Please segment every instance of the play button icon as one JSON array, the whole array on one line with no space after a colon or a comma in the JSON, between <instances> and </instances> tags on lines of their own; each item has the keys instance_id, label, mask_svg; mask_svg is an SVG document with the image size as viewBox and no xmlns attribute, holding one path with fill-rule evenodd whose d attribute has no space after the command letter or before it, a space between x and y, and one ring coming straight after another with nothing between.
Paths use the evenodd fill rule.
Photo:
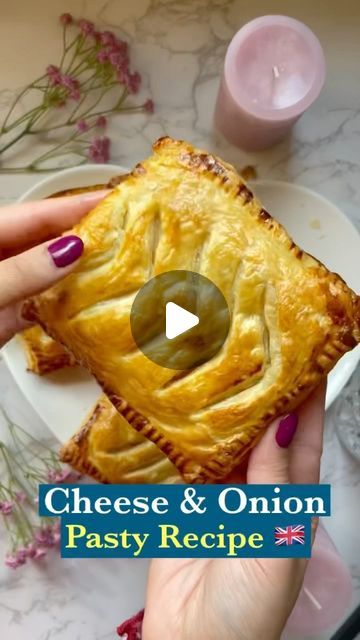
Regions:
<instances>
[{"instance_id":1,"label":"play button icon","mask_svg":"<svg viewBox=\"0 0 360 640\"><path fill-rule=\"evenodd\" d=\"M177 303L170 302L166 304L166 339L173 339L197 325L199 324L199 317L176 304Z\"/></svg>"},{"instance_id":2,"label":"play button icon","mask_svg":"<svg viewBox=\"0 0 360 640\"><path fill-rule=\"evenodd\" d=\"M131 308L130 321L132 335L135 343L145 356L160 366L177 370L189 370L201 365L215 356L221 349L228 335L230 324L230 315L227 303L220 289L209 279L195 272L183 270L176 270L163 273L151 279L137 292Z\"/></svg>"}]
</instances>

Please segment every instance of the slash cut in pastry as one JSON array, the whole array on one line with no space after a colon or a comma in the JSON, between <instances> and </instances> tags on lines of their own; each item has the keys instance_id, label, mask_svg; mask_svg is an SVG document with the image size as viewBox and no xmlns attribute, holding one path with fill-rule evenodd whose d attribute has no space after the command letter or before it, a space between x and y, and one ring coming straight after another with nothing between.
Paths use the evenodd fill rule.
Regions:
<instances>
[{"instance_id":1,"label":"slash cut in pastry","mask_svg":"<svg viewBox=\"0 0 360 640\"><path fill-rule=\"evenodd\" d=\"M69 464L81 473L85 473L104 483L131 483L136 484L171 483L180 482L181 478L173 464L167 458L154 444L131 427L128 423L116 410L104 394L99 400L87 421L62 449L59 455L62 461Z\"/></svg>"},{"instance_id":2,"label":"slash cut in pastry","mask_svg":"<svg viewBox=\"0 0 360 640\"><path fill-rule=\"evenodd\" d=\"M136 167L128 177L71 231L84 239L85 251L77 269L58 284L26 303L24 313L27 318L40 323L50 335L67 347L78 361L93 373L120 414L139 432L156 443L175 465L187 482L212 482L226 477L243 459L274 417L293 410L319 383L344 353L354 347L360 339L360 299L338 276L296 246L284 229L262 206L233 167L214 156L193 148L190 144L165 138L154 144L154 154ZM231 315L230 331L222 348L211 360L182 374L156 364L137 349L130 330L130 309L138 290L152 277L171 270L190 270L204 275L218 287L226 299Z\"/></svg>"}]
</instances>

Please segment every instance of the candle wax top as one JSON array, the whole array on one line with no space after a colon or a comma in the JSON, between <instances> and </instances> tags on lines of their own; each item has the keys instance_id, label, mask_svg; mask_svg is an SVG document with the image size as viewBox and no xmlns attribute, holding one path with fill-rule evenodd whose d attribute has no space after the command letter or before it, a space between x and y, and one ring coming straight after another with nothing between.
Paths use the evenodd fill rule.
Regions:
<instances>
[{"instance_id":1,"label":"candle wax top","mask_svg":"<svg viewBox=\"0 0 360 640\"><path fill-rule=\"evenodd\" d=\"M320 44L312 32L302 23L284 16L265 16L249 23L238 32L230 45L225 65L225 73L228 86L236 101L246 110L256 115L275 119L284 117L284 111L289 110L302 112L317 96L323 84L325 71L324 58Z\"/></svg>"},{"instance_id":2,"label":"candle wax top","mask_svg":"<svg viewBox=\"0 0 360 640\"><path fill-rule=\"evenodd\" d=\"M253 103L258 103L265 107L280 109L293 105L304 97L313 83L315 75L315 71L312 59L312 53L303 38L297 33L286 27L276 26L270 29L265 26L244 42L238 53L237 64L239 79L242 83L244 91Z\"/></svg>"}]
</instances>

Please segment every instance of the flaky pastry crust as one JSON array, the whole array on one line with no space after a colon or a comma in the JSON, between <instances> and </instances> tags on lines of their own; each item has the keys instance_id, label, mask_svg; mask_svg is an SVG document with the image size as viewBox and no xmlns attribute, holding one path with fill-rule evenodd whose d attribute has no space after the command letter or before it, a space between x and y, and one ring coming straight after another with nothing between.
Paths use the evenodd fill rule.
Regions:
<instances>
[{"instance_id":1,"label":"flaky pastry crust","mask_svg":"<svg viewBox=\"0 0 360 640\"><path fill-rule=\"evenodd\" d=\"M320 382L344 353L360 341L360 299L339 277L297 246L278 222L264 209L234 168L214 156L198 150L184 142L163 138L154 145L154 154L140 165L102 202L72 230L85 242L85 252L78 268L63 281L26 304L25 317L41 323L47 332L71 350L77 360L93 373L116 408L134 428L157 444L169 457L187 482L210 482L222 479L241 461L273 418L294 409ZM139 288L155 275L175 269L193 270L211 279L225 296L231 313L231 328L226 342L216 357L179 378L178 372L156 365L138 350L131 334L129 317L132 303Z\"/></svg>"},{"instance_id":2,"label":"flaky pastry crust","mask_svg":"<svg viewBox=\"0 0 360 640\"><path fill-rule=\"evenodd\" d=\"M43 375L48 374L65 367L74 366L76 363L74 356L60 344L56 342L39 326L34 326L22 332L19 337L24 347L27 360L27 366L28 370L39 375Z\"/></svg>"},{"instance_id":3,"label":"flaky pastry crust","mask_svg":"<svg viewBox=\"0 0 360 640\"><path fill-rule=\"evenodd\" d=\"M174 466L162 452L150 441L137 432L117 411L104 394L99 400L91 414L79 431L63 446L60 452L60 459L69 464L79 472L85 473L103 483L136 484L171 483L180 482L181 478Z\"/></svg>"}]
</instances>

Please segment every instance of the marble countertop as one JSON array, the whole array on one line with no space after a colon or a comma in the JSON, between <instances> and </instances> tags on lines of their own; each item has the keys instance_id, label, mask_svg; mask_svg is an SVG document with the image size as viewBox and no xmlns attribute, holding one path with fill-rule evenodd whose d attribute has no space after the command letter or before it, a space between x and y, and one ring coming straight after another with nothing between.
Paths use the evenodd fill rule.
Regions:
<instances>
[{"instance_id":1,"label":"marble countertop","mask_svg":"<svg viewBox=\"0 0 360 640\"><path fill-rule=\"evenodd\" d=\"M271 13L289 14L306 22L318 35L323 45L328 65L327 83L319 99L297 124L292 137L271 150L258 154L245 154L217 137L212 128L213 106L226 47L234 32L250 18L270 12L268 0L131 0L67 0L66 10L95 21L103 28L114 29L130 42L135 65L142 71L144 79L144 95L151 94L157 107L152 117L142 115L122 116L112 122L110 132L113 142L112 161L127 166L146 156L154 139L166 134L191 140L196 144L218 153L239 167L249 164L256 165L258 177L286 180L313 188L339 206L360 230L360 86L359 45L360 9L357 0L302 0L272 0ZM12 572L0 564L0 630L8 640L21 640L29 636L34 640L102 640L116 638L115 629L120 620L119 611L142 607L144 592L134 591L135 579L146 574L146 562L141 560L62 560L54 558L41 568L29 567ZM57 57L59 43L57 17L65 8L62 0L13 0L1 9L0 38L0 114L20 87ZM327 528L352 572L354 587L353 606L360 601L360 537L353 524L360 521L360 468L342 448L335 434L335 418L341 398L327 412L325 445L322 466L322 479L333 484L333 515L327 523ZM49 437L48 431L22 396L6 369L0 361L0 402L16 421L44 437ZM0 173L0 202L11 202L38 179L32 175L5 175ZM126 581L133 605L119 600L118 576ZM0 558L5 553L5 538L0 530ZM359 371L350 384L355 388L359 388ZM329 632L312 640L329 640Z\"/></svg>"}]
</instances>

